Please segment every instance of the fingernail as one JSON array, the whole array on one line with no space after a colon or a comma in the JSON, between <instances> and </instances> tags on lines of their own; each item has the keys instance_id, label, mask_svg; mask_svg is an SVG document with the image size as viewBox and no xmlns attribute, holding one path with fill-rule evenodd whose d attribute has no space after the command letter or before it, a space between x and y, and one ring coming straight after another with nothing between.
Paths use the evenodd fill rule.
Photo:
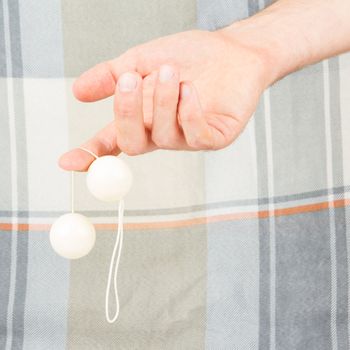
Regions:
<instances>
[{"instance_id":1,"label":"fingernail","mask_svg":"<svg viewBox=\"0 0 350 350\"><path fill-rule=\"evenodd\" d=\"M161 82L166 82L170 80L174 75L174 71L172 67L168 65L164 65L160 67L159 76L160 83Z\"/></svg>"},{"instance_id":2,"label":"fingernail","mask_svg":"<svg viewBox=\"0 0 350 350\"><path fill-rule=\"evenodd\" d=\"M182 84L181 87L181 99L185 99L186 98L190 95L191 91L191 88L186 84Z\"/></svg>"},{"instance_id":3,"label":"fingernail","mask_svg":"<svg viewBox=\"0 0 350 350\"><path fill-rule=\"evenodd\" d=\"M129 92L134 91L137 85L137 80L134 74L130 73L125 73L121 75L118 80L118 86L120 91L123 92Z\"/></svg>"}]
</instances>

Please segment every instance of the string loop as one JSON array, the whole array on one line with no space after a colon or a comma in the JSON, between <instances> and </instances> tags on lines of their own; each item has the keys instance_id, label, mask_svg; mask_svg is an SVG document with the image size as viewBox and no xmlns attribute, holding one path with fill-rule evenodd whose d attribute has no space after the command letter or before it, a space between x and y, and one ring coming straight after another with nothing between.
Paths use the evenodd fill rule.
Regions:
<instances>
[{"instance_id":1,"label":"string loop","mask_svg":"<svg viewBox=\"0 0 350 350\"><path fill-rule=\"evenodd\" d=\"M116 241L114 246L109 268L108 280L106 289L105 308L106 318L109 323L114 323L117 319L119 315L119 311L120 309L118 291L117 280L118 270L122 248L124 231L123 228L124 206L124 201L122 198L119 202L118 215L118 224ZM111 287L112 275L113 274L113 283L115 298L116 308L114 316L110 318L109 309L109 296ZM114 275L113 273L114 268Z\"/></svg>"},{"instance_id":2,"label":"string loop","mask_svg":"<svg viewBox=\"0 0 350 350\"><path fill-rule=\"evenodd\" d=\"M118 213L118 224L116 241L114 246L109 268L108 278L106 290L105 301L105 312L106 318L109 323L113 323L118 319L120 309L118 291L117 279L118 271L122 248L124 231L123 227L124 207L124 201L122 198L119 202ZM113 292L114 290L116 308L115 313L113 317L110 316L109 310L109 306L110 292L112 280L112 274L113 276ZM78 148L92 155L95 159L99 158L95 153L83 147ZM72 174L72 189L74 185L73 171ZM73 200L74 200L72 195L72 212L73 210Z\"/></svg>"}]
</instances>

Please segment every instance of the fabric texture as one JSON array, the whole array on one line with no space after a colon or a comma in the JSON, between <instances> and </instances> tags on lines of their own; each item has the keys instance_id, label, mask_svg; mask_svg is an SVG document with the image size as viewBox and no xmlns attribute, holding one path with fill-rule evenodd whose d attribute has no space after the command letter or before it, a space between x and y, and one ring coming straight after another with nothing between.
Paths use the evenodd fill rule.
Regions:
<instances>
[{"instance_id":1,"label":"fabric texture","mask_svg":"<svg viewBox=\"0 0 350 350\"><path fill-rule=\"evenodd\" d=\"M349 350L349 324L350 130L350 55L346 54L303 69L278 82L264 93L254 116L239 139L226 149L214 152L182 152L160 151L136 157L124 157L134 173L134 186L126 198L125 237L118 278L121 309L118 321L112 326L105 321L104 300L109 261L116 233L117 205L104 204L91 197L86 188L84 174L78 174L75 194L77 211L91 218L97 228L96 246L88 256L79 260L69 261L57 256L50 246L48 232L53 219L70 210L70 175L58 168L57 159L61 153L80 144L113 118L111 99L92 104L83 104L73 98L71 88L74 78L94 64L116 56L132 46L157 37L193 28L213 30L253 14L268 4L255 0L143 0L139 1L107 0L102 2L87 0L0 0L0 350L116 349L303 350Z\"/></svg>"}]
</instances>

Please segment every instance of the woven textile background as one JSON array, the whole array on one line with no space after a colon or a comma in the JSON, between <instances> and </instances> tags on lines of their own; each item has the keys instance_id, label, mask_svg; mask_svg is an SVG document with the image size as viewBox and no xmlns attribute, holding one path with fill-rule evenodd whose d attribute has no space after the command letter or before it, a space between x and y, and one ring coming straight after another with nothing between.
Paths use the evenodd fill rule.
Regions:
<instances>
[{"instance_id":1,"label":"woven textile background","mask_svg":"<svg viewBox=\"0 0 350 350\"><path fill-rule=\"evenodd\" d=\"M58 168L57 159L61 153L80 144L113 118L111 99L88 105L78 102L72 97L71 86L78 74L96 63L117 56L128 48L156 37L193 28L213 30L253 14L268 3L255 0L104 0L0 0L0 350L122 349L231 350L349 350L349 326L350 128L350 54L343 55L306 68L282 80L266 91L253 118L244 132L232 146L218 152L180 152L160 151L136 157L125 157L136 178L131 192L126 198L126 229L119 276L121 311L119 320L112 326L105 321L104 298L110 256L116 233L117 208L97 201L87 192L84 173L77 176L76 209L91 218L98 228L96 247L86 258L70 262L55 254L49 244L48 232L50 225L56 217L70 210L69 175Z\"/></svg>"}]
</instances>

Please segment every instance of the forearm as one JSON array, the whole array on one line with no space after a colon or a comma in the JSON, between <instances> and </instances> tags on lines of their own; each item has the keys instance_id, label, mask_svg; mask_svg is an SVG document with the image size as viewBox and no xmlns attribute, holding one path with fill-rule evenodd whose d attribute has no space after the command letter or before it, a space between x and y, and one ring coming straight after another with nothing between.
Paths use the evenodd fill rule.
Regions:
<instances>
[{"instance_id":1,"label":"forearm","mask_svg":"<svg viewBox=\"0 0 350 350\"><path fill-rule=\"evenodd\" d=\"M238 22L222 30L226 34L234 40L246 45L252 46L260 51L271 68L271 83L300 68L317 62L321 60L350 50L350 0L280 0L254 16Z\"/></svg>"}]
</instances>

